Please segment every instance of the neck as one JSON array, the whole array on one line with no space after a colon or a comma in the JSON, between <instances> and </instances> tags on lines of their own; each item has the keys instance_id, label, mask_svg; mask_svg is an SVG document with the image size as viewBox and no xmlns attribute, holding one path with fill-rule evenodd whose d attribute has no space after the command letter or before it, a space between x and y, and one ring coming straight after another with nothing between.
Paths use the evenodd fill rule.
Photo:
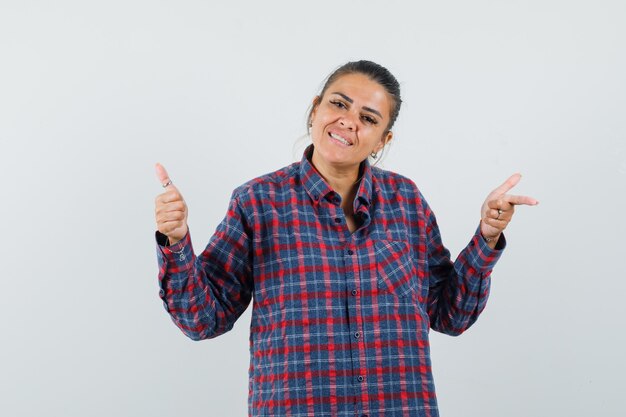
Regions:
<instances>
[{"instance_id":1,"label":"neck","mask_svg":"<svg viewBox=\"0 0 626 417\"><path fill-rule=\"evenodd\" d=\"M319 158L314 150L311 160L312 164L335 192L339 193L342 199L342 207L345 211L352 212L352 204L358 188L359 165L348 167L343 167L326 164Z\"/></svg>"}]
</instances>

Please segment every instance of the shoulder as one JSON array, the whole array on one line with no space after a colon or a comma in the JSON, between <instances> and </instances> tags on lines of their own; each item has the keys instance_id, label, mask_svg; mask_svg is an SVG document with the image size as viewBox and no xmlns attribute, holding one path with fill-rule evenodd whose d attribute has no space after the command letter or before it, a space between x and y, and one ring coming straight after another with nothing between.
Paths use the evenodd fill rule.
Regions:
<instances>
[{"instance_id":1,"label":"shoulder","mask_svg":"<svg viewBox=\"0 0 626 417\"><path fill-rule=\"evenodd\" d=\"M300 162L296 162L272 172L259 176L248 181L236 188L233 192L233 198L243 202L261 199L266 196L272 195L276 198L276 193L282 193L292 188L295 183L299 181L299 174Z\"/></svg>"},{"instance_id":2,"label":"shoulder","mask_svg":"<svg viewBox=\"0 0 626 417\"><path fill-rule=\"evenodd\" d=\"M372 167L372 174L374 186L382 199L388 202L395 202L398 204L418 213L424 213L430 216L431 210L429 205L421 191L414 181L403 175L376 167Z\"/></svg>"},{"instance_id":3,"label":"shoulder","mask_svg":"<svg viewBox=\"0 0 626 417\"><path fill-rule=\"evenodd\" d=\"M398 173L377 167L372 167L372 175L375 188L376 187L384 194L396 194L405 198L417 198L422 199L421 193L414 181L407 177Z\"/></svg>"}]
</instances>

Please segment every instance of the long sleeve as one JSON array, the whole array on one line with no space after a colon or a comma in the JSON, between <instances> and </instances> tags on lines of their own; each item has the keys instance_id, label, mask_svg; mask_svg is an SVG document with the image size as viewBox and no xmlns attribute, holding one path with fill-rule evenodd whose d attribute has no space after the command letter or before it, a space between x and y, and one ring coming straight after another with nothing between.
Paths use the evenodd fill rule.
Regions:
<instances>
[{"instance_id":1,"label":"long sleeve","mask_svg":"<svg viewBox=\"0 0 626 417\"><path fill-rule=\"evenodd\" d=\"M495 249L490 248L480 234L480 227L476 232L468 244L460 253L453 264L450 258L450 252L443 246L438 226L433 213L427 205L425 208L429 279L428 312L431 328L437 331L451 335L459 335L469 328L476 320L485 307L490 292L490 278L491 272L506 245L504 235L501 236Z\"/></svg>"},{"instance_id":2,"label":"long sleeve","mask_svg":"<svg viewBox=\"0 0 626 417\"><path fill-rule=\"evenodd\" d=\"M245 311L251 299L252 289L252 278L250 256L250 233L237 199L233 195L225 219L220 223L205 249L200 256L195 256L189 232L180 242L166 248L159 243L159 232L157 232L157 246L159 293L165 307L175 324L191 339L200 340L215 337L230 330L239 316Z\"/></svg>"}]
</instances>

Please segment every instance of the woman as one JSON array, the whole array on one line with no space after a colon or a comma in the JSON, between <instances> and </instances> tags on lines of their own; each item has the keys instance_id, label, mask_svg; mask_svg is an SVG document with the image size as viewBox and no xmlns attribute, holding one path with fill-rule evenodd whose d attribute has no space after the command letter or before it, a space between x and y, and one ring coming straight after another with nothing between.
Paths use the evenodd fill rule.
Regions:
<instances>
[{"instance_id":1,"label":"woman","mask_svg":"<svg viewBox=\"0 0 626 417\"><path fill-rule=\"evenodd\" d=\"M376 158L393 138L391 129L401 106L399 83L385 68L366 60L347 63L332 73L310 110L309 126L312 142L300 162L249 182L234 190L228 211L206 248L197 258L193 251L187 225L187 206L163 167L157 164L157 174L166 191L156 199L160 295L175 324L193 340L212 338L228 331L253 299L249 385L249 415L255 416L438 416L429 352L429 328L456 336L472 325L485 306L489 291L490 273L506 244L502 232L511 219L516 204L538 204L533 198L505 194L521 178L516 174L490 194L481 208L482 218L476 233L454 263L442 244L435 217L417 187L405 177L371 166L367 157Z\"/></svg>"}]
</instances>

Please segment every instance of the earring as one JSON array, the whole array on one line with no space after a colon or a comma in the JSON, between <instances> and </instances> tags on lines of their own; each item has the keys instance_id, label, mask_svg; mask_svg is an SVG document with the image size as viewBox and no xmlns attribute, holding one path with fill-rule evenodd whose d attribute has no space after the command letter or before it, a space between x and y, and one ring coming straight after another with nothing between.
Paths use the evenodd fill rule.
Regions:
<instances>
[{"instance_id":1,"label":"earring","mask_svg":"<svg viewBox=\"0 0 626 417\"><path fill-rule=\"evenodd\" d=\"M378 153L376 152L377 153L372 152L370 155L370 157L374 158L372 159L377 159L378 157Z\"/></svg>"}]
</instances>

